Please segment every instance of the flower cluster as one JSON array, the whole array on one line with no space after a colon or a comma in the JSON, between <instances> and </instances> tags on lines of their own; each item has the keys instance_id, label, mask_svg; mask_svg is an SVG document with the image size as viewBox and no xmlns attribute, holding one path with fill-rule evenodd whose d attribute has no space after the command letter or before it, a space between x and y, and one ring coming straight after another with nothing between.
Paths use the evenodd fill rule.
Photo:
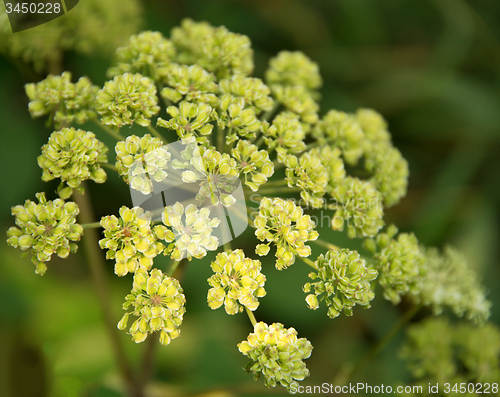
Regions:
<instances>
[{"instance_id":1,"label":"flower cluster","mask_svg":"<svg viewBox=\"0 0 500 397\"><path fill-rule=\"evenodd\" d=\"M237 137L239 136L252 139L256 137L256 132L261 128L261 123L257 116L253 107L247 105L244 97L235 97L229 94L225 94L221 99L219 110L218 124L219 128L228 128L229 130L226 136L226 144L230 144L239 138Z\"/></svg>"},{"instance_id":2,"label":"flower cluster","mask_svg":"<svg viewBox=\"0 0 500 397\"><path fill-rule=\"evenodd\" d=\"M152 267L153 262L153 258L163 251L164 247L156 238L151 229L151 223L148 217L141 208L137 207L130 209L124 206L119 209L120 219L113 215L103 217L100 222L101 225L104 229L104 238L99 241L99 244L102 249L107 249L106 255L107 259L116 260L114 272L119 276L123 276L130 272L135 274L139 269L148 270Z\"/></svg>"},{"instance_id":3,"label":"flower cluster","mask_svg":"<svg viewBox=\"0 0 500 397\"><path fill-rule=\"evenodd\" d=\"M311 254L311 248L305 244L307 241L316 240L319 236L318 232L314 230L315 226L309 215L304 215L302 208L298 207L290 200L286 200L279 198L263 198L260 202L259 213L254 222L256 229L255 234L260 241L267 241L267 244L259 244L256 248L256 253L261 256L266 255L269 251L269 244L273 243L277 246L276 257L276 268L280 270L284 269L291 265L295 262L295 254L305 258Z\"/></svg>"},{"instance_id":4,"label":"flower cluster","mask_svg":"<svg viewBox=\"0 0 500 397\"><path fill-rule=\"evenodd\" d=\"M226 153L221 154L213 148L206 149L203 147L197 147L193 152L190 162L190 169L183 171L181 175L183 181L187 183L199 183L199 191L196 197L198 201L202 203L207 199L213 205L221 204L226 207L231 206L236 200L232 194L236 187L236 181L238 177L238 171L236 165L236 161Z\"/></svg>"},{"instance_id":5,"label":"flower cluster","mask_svg":"<svg viewBox=\"0 0 500 397\"><path fill-rule=\"evenodd\" d=\"M485 322L490 314L491 302L486 299L486 292L474 270L470 268L464 255L451 246L446 246L442 254L435 248L426 249L427 265L426 273L417 279L417 288L419 294L415 295L415 299L425 305L430 305L435 314L440 314L445 307L449 307L459 317L464 316L468 319L480 324Z\"/></svg>"},{"instance_id":6,"label":"flower cluster","mask_svg":"<svg viewBox=\"0 0 500 397\"><path fill-rule=\"evenodd\" d=\"M100 114L102 124L109 125L119 128L125 125L131 125L135 123L146 127L151 125L151 117L159 112L158 99L156 92L156 86L152 80L139 74L124 73L124 74L115 76L112 80L105 83L104 87L97 93L96 102L96 111Z\"/></svg>"},{"instance_id":7,"label":"flower cluster","mask_svg":"<svg viewBox=\"0 0 500 397\"><path fill-rule=\"evenodd\" d=\"M378 281L380 285L384 288L384 298L391 301L394 304L398 304L401 300L401 295L409 292L415 294L419 292L417 288L417 278L425 273L426 258L424 253L421 249L414 234L400 233L396 239L392 238L397 234L397 228L392 224L388 229L386 233L379 233L374 240L366 240L365 246L375 254L377 268L380 274ZM378 245L379 252L375 252Z\"/></svg>"},{"instance_id":8,"label":"flower cluster","mask_svg":"<svg viewBox=\"0 0 500 397\"><path fill-rule=\"evenodd\" d=\"M211 268L216 273L208 279L208 283L212 288L209 290L207 299L209 305L212 309L216 309L224 305L226 312L232 315L242 312L245 307L252 311L256 310L259 305L258 298L265 296L266 292L264 288L266 278L261 272L261 265L259 261L245 257L244 252L239 249L228 253L224 252L219 253L216 258L211 264Z\"/></svg>"},{"instance_id":9,"label":"flower cluster","mask_svg":"<svg viewBox=\"0 0 500 397\"><path fill-rule=\"evenodd\" d=\"M128 42L125 46L117 48L115 55L117 65L109 69L107 74L110 78L125 73L139 73L144 76L156 79L168 73L170 62L175 56L175 48L170 40L167 39L159 32L146 31L130 37Z\"/></svg>"},{"instance_id":10,"label":"flower cluster","mask_svg":"<svg viewBox=\"0 0 500 397\"><path fill-rule=\"evenodd\" d=\"M178 280L165 275L158 269L153 269L150 274L143 270L138 270L134 276L133 287L130 294L126 296L126 299L123 305L123 309L127 310L132 307L132 311L128 312L123 316L118 325L119 329L124 330L127 328L129 316L132 315L138 317L131 326L128 332L136 343L143 342L149 334L156 332L160 332L160 336L159 340L162 345L168 345L172 340L180 336L180 332L179 328L182 322L185 311L185 297Z\"/></svg>"},{"instance_id":11,"label":"flower cluster","mask_svg":"<svg viewBox=\"0 0 500 397\"><path fill-rule=\"evenodd\" d=\"M161 91L161 96L166 99L176 103L182 100L197 103L206 103L213 107L218 104L218 98L216 94L218 88L213 75L198 65L172 65L165 79L168 86Z\"/></svg>"},{"instance_id":12,"label":"flower cluster","mask_svg":"<svg viewBox=\"0 0 500 397\"><path fill-rule=\"evenodd\" d=\"M262 125L264 139L267 145L270 150L276 149L279 157L280 153L283 157L277 159L283 162L285 157L284 154L296 154L305 150L306 146L304 142L305 134L302 125L299 121L298 116L290 112L283 112L275 117L271 125L267 123Z\"/></svg>"},{"instance_id":13,"label":"flower cluster","mask_svg":"<svg viewBox=\"0 0 500 397\"><path fill-rule=\"evenodd\" d=\"M123 44L127 37L137 32L142 22L142 8L140 0L108 0L104 2L100 0L87 0L80 3L76 12L67 12L64 18L57 18L50 21L50 29L28 29L13 33L9 21L15 14L7 14L4 3L0 1L0 52L11 57L21 59L25 62L33 65L37 73L46 70L48 65L60 62L63 57L63 52L71 50L85 55L98 54L108 57L118 46Z\"/></svg>"},{"instance_id":14,"label":"flower cluster","mask_svg":"<svg viewBox=\"0 0 500 397\"><path fill-rule=\"evenodd\" d=\"M319 71L318 65L312 61L300 51L291 52L289 51L281 51L278 55L271 60L266 75L266 81L271 85L296 86L304 86L312 90L317 89L322 85L322 80Z\"/></svg>"},{"instance_id":15,"label":"flower cluster","mask_svg":"<svg viewBox=\"0 0 500 397\"><path fill-rule=\"evenodd\" d=\"M323 205L324 201L322 197L325 193L327 185L329 181L329 173L322 163L319 151L316 147L303 154L299 159L293 155L288 155L285 161L287 167L286 172L286 179L289 187L299 187L301 190L301 196L304 200L306 204L310 204L312 208L319 208Z\"/></svg>"},{"instance_id":16,"label":"flower cluster","mask_svg":"<svg viewBox=\"0 0 500 397\"><path fill-rule=\"evenodd\" d=\"M274 173L274 167L269 158L269 153L265 150L258 150L258 147L245 140L240 140L232 151L232 156L236 159L238 172L244 175L246 185L253 191L257 191Z\"/></svg>"},{"instance_id":17,"label":"flower cluster","mask_svg":"<svg viewBox=\"0 0 500 397\"><path fill-rule=\"evenodd\" d=\"M71 128L63 128L62 130L53 132L50 136L47 144L42 146L42 153L38 158L38 164L43 169L42 178L43 181L49 181L57 178L61 178L61 183L58 188L57 191L62 199L66 199L70 197L74 187L83 193L83 188L80 186L83 181L90 179L97 183L104 183L107 177L105 172L100 165L102 163L107 163L107 153L108 149L103 143L98 140L92 132L88 132Z\"/></svg>"},{"instance_id":18,"label":"flower cluster","mask_svg":"<svg viewBox=\"0 0 500 397\"><path fill-rule=\"evenodd\" d=\"M371 287L370 282L376 279L378 273L375 269L368 267L365 260L361 258L357 251L352 251L345 249L338 251L331 249L324 255L320 255L314 264L318 270L309 274L310 279L319 281L311 283L306 283L303 288L305 293L314 292L306 297L306 301L310 309L316 310L319 306L319 301L324 300L328 310L327 314L330 318L334 318L338 316L342 310L350 317L353 313L353 307L357 304L369 308L370 302L374 299L375 295Z\"/></svg>"},{"instance_id":19,"label":"flower cluster","mask_svg":"<svg viewBox=\"0 0 500 397\"><path fill-rule=\"evenodd\" d=\"M433 318L410 326L407 332L407 338L399 353L405 360L409 369L415 378L420 379L422 384L431 382L443 384L447 382L451 384L470 383L497 383L500 376L500 329L491 323L481 327L476 327L469 324L452 324L444 318ZM498 389L491 392L498 393Z\"/></svg>"},{"instance_id":20,"label":"flower cluster","mask_svg":"<svg viewBox=\"0 0 500 397\"><path fill-rule=\"evenodd\" d=\"M29 110L32 117L39 117L50 113L50 120L57 128L62 124L73 123L82 124L96 116L94 101L99 88L93 85L87 77L81 77L76 84L71 82L71 72L65 72L58 76L50 75L45 79L37 83L30 83L25 86L26 94L30 100L29 105Z\"/></svg>"},{"instance_id":21,"label":"flower cluster","mask_svg":"<svg viewBox=\"0 0 500 397\"><path fill-rule=\"evenodd\" d=\"M381 195L372 183L351 177L347 177L330 192L336 203L335 207L336 211L331 223L334 230L343 230L347 225L347 233L350 238L359 237L370 237L375 236L384 225L383 216L383 211Z\"/></svg>"},{"instance_id":22,"label":"flower cluster","mask_svg":"<svg viewBox=\"0 0 500 397\"><path fill-rule=\"evenodd\" d=\"M164 128L175 130L180 138L189 142L192 138L196 138L197 142L201 144L208 144L207 135L211 134L213 126L210 122L215 119L215 114L212 107L204 103L194 103L183 101L177 106L171 106L167 108L167 113L172 117L168 121L158 117L157 125Z\"/></svg>"},{"instance_id":23,"label":"flower cluster","mask_svg":"<svg viewBox=\"0 0 500 397\"><path fill-rule=\"evenodd\" d=\"M257 115L263 111L270 111L272 108L274 103L273 99L270 95L271 91L269 87L264 84L260 79L256 78L244 77L240 75L235 75L230 79L225 79L220 81L219 84L220 91L224 94L228 94L234 97L240 97L244 99L245 107L249 107L254 110Z\"/></svg>"},{"instance_id":24,"label":"flower cluster","mask_svg":"<svg viewBox=\"0 0 500 397\"><path fill-rule=\"evenodd\" d=\"M115 147L116 155L116 168L118 172L123 178L125 182L130 184L132 188L146 195L150 193L153 188L151 180L159 182L165 179L168 175L166 172L167 165L171 158L170 154L160 139L147 134L142 137L132 135L126 138L126 140L118 142Z\"/></svg>"},{"instance_id":25,"label":"flower cluster","mask_svg":"<svg viewBox=\"0 0 500 397\"><path fill-rule=\"evenodd\" d=\"M297 331L293 328L285 329L282 323L274 323L269 326L262 321L254 325L254 333L249 334L247 340L238 344L238 348L240 352L251 359L247 367L247 371L252 373L256 380L263 376L266 387L274 387L279 383L288 389L293 381L302 380L309 375L309 371L303 361L311 356L312 349L312 345L306 338L297 338Z\"/></svg>"},{"instance_id":26,"label":"flower cluster","mask_svg":"<svg viewBox=\"0 0 500 397\"><path fill-rule=\"evenodd\" d=\"M228 78L233 75L247 75L251 73L253 69L253 53L249 38L246 36L230 32L223 26L216 28L205 22L197 23L189 19L182 20L181 27L177 27L172 30L171 38L178 50L176 61L183 64L197 64L209 71L215 74L218 79Z\"/></svg>"},{"instance_id":27,"label":"flower cluster","mask_svg":"<svg viewBox=\"0 0 500 397\"><path fill-rule=\"evenodd\" d=\"M179 260L187 256L189 260L192 257L199 259L206 255L206 250L216 250L219 245L218 238L212 235L213 228L217 227L220 223L219 218L210 218L210 210L206 208L197 209L195 205L191 204L185 207L178 202L172 206L165 207L165 210L162 215L162 221L166 226L171 227L176 241L171 256L172 259ZM155 227L155 231L158 237L168 242L172 241L170 230L160 225Z\"/></svg>"},{"instance_id":28,"label":"flower cluster","mask_svg":"<svg viewBox=\"0 0 500 397\"><path fill-rule=\"evenodd\" d=\"M16 227L9 228L7 232L8 239L7 243L13 247L31 251L31 259L36 268L35 272L40 275L44 274L47 268L45 262L49 261L53 253L62 258L66 258L70 252L76 252L77 246L74 242L79 241L83 233L83 227L76 223L76 217L79 212L78 206L73 202L65 202L59 198L53 201L47 201L44 193L37 193L38 204L28 199L23 206L19 205L12 208L12 214L16 219Z\"/></svg>"}]
</instances>

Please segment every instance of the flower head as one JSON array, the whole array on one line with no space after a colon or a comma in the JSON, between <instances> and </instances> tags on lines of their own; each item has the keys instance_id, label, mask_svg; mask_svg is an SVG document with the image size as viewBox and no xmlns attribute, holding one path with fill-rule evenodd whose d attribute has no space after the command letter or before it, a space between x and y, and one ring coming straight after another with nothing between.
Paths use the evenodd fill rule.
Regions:
<instances>
[{"instance_id":1,"label":"flower head","mask_svg":"<svg viewBox=\"0 0 500 397\"><path fill-rule=\"evenodd\" d=\"M123 316L118 325L118 328L123 330L127 328L128 320L130 315L137 317L128 332L136 343L144 342L148 335L154 332L160 332L160 341L162 345L168 345L171 340L180 336L180 332L179 328L182 322L185 311L185 297L178 280L165 275L158 269L153 269L150 274L141 269L135 273L133 287L130 294L128 294L122 308L125 310L132 309Z\"/></svg>"},{"instance_id":2,"label":"flower head","mask_svg":"<svg viewBox=\"0 0 500 397\"><path fill-rule=\"evenodd\" d=\"M274 173L274 166L272 162L269 158L269 153L265 150L258 150L258 147L245 140L239 140L235 148L232 149L232 156L236 159L238 171L243 174L245 178L245 184L250 187L253 191L257 191L259 187L267 181Z\"/></svg>"},{"instance_id":3,"label":"flower head","mask_svg":"<svg viewBox=\"0 0 500 397\"><path fill-rule=\"evenodd\" d=\"M327 185L329 181L329 173L322 163L319 150L314 148L309 151L301 155L299 159L293 155L288 155L285 161L287 166L286 173L286 179L289 187L299 187L301 190L301 196L307 204L311 204L312 208L320 208L324 201L322 197L325 193Z\"/></svg>"},{"instance_id":4,"label":"flower head","mask_svg":"<svg viewBox=\"0 0 500 397\"><path fill-rule=\"evenodd\" d=\"M221 223L218 218L210 218L210 210L206 208L197 209L195 205L191 204L185 207L178 201L175 205L166 207L162 215L162 220L164 224L172 229L176 241L171 256L172 259L179 260L187 256L189 258L193 257L200 259L206 255L206 250L217 250L219 243L218 238L212 235L213 228L217 227ZM172 241L169 234L167 242Z\"/></svg>"},{"instance_id":5,"label":"flower head","mask_svg":"<svg viewBox=\"0 0 500 397\"><path fill-rule=\"evenodd\" d=\"M162 89L161 96L175 103L183 100L196 103L205 103L213 107L218 104L218 99L216 95L217 89L217 85L215 81L215 77L198 65L177 65L171 67L165 80L169 86Z\"/></svg>"},{"instance_id":6,"label":"flower head","mask_svg":"<svg viewBox=\"0 0 500 397\"><path fill-rule=\"evenodd\" d=\"M211 205L216 205L220 203L227 208L237 201L232 194L236 189L239 182L238 177L239 175L235 160L226 153L221 154L213 148L206 148L202 146L198 146L194 150L191 157L188 170L183 171L181 175L182 179L185 183L199 183L199 191L196 197L201 204L207 199Z\"/></svg>"},{"instance_id":7,"label":"flower head","mask_svg":"<svg viewBox=\"0 0 500 397\"><path fill-rule=\"evenodd\" d=\"M119 209L120 219L113 215L103 217L100 222L101 225L104 229L104 238L99 241L99 244L102 249L109 249L106 253L107 259L115 260L115 273L119 276L123 276L130 272L132 273L136 272L140 269L149 270L153 263L153 258L163 251L164 247L156 238L151 229L151 221L140 207L135 207L131 209L124 206Z\"/></svg>"},{"instance_id":8,"label":"flower head","mask_svg":"<svg viewBox=\"0 0 500 397\"><path fill-rule=\"evenodd\" d=\"M230 144L239 138L239 136L253 139L261 126L261 122L257 117L255 108L247 105L244 97L236 97L229 94L226 94L221 97L219 108L219 113L218 124L220 128L226 128L229 130L226 136L226 144Z\"/></svg>"},{"instance_id":9,"label":"flower head","mask_svg":"<svg viewBox=\"0 0 500 397\"><path fill-rule=\"evenodd\" d=\"M313 90L317 89L321 86L322 82L317 64L311 60L303 53L299 51L292 52L288 51L281 51L279 54L270 60L269 67L266 73L266 80L269 85L298 86L303 86Z\"/></svg>"},{"instance_id":10,"label":"flower head","mask_svg":"<svg viewBox=\"0 0 500 397\"><path fill-rule=\"evenodd\" d=\"M153 189L152 180L158 182L164 180L168 175L166 171L168 163L171 159L171 155L168 151L160 139L147 134L140 138L134 135L127 137L125 141L121 141L116 144L115 150L117 155L115 164L118 172L123 178L125 182L130 184L132 188L146 195L150 193Z\"/></svg>"},{"instance_id":11,"label":"flower head","mask_svg":"<svg viewBox=\"0 0 500 397\"><path fill-rule=\"evenodd\" d=\"M229 79L224 79L219 82L219 88L223 94L229 94L234 97L240 97L244 99L245 107L251 107L257 115L263 111L268 111L272 109L274 102L270 95L271 91L269 87L264 84L260 79L256 78L244 77L240 75L236 75Z\"/></svg>"},{"instance_id":12,"label":"flower head","mask_svg":"<svg viewBox=\"0 0 500 397\"><path fill-rule=\"evenodd\" d=\"M195 103L183 101L177 106L171 106L166 109L171 117L168 121L158 117L157 125L161 127L171 129L176 131L179 137L186 141L196 138L197 142L201 144L208 144L206 136L212 133L213 125L209 123L216 118L215 112L213 108L207 104L203 103Z\"/></svg>"},{"instance_id":13,"label":"flower head","mask_svg":"<svg viewBox=\"0 0 500 397\"><path fill-rule=\"evenodd\" d=\"M361 258L357 251L351 251L347 249L343 249L339 251L330 250L324 255L320 255L315 263L318 270L309 274L310 279L319 281L311 283L306 283L303 289L306 293L314 291L305 298L309 308L316 310L319 306L319 301L324 300L328 309L328 317L333 318L338 316L342 310L350 317L353 313L353 307L357 304L369 308L370 302L375 296L370 283L377 277L378 273L376 270L368 267L365 260Z\"/></svg>"},{"instance_id":14,"label":"flower head","mask_svg":"<svg viewBox=\"0 0 500 397\"><path fill-rule=\"evenodd\" d=\"M299 153L305 150L306 146L304 142L305 137L305 133L297 115L290 112L284 112L277 115L274 119L271 126L267 123L263 124L263 134L265 138L265 141L269 149L276 149L278 152L278 156L282 155L281 160L284 160L286 153L293 154Z\"/></svg>"},{"instance_id":15,"label":"flower head","mask_svg":"<svg viewBox=\"0 0 500 397\"><path fill-rule=\"evenodd\" d=\"M77 83L71 83L71 72L65 72L58 76L50 75L45 79L37 83L30 83L25 85L26 93L30 100L29 105L29 111L33 117L39 117L46 114L51 114L51 122L54 121L56 128L65 123L70 124L74 122L78 124L82 124L96 116L94 105L98 87L93 85L88 78L84 77L80 78Z\"/></svg>"},{"instance_id":16,"label":"flower head","mask_svg":"<svg viewBox=\"0 0 500 397\"><path fill-rule=\"evenodd\" d=\"M314 224L309 215L304 215L302 208L298 207L290 200L286 200L279 198L265 198L260 201L259 214L254 220L254 224L256 228L255 234L260 241L268 241L266 245L262 244L257 246L256 253L260 255L267 255L269 248L263 248L273 242L277 247L276 258L277 256L276 267L279 271L295 263L295 255L306 257L311 254L311 248L304 244L308 241L317 239L319 235L314 229Z\"/></svg>"},{"instance_id":17,"label":"flower head","mask_svg":"<svg viewBox=\"0 0 500 397\"><path fill-rule=\"evenodd\" d=\"M145 127L150 126L151 122L151 117L159 112L158 99L156 92L156 86L152 80L139 74L124 73L116 76L111 80L106 82L103 88L97 93L96 102L96 110L101 116L101 122L106 125L110 125L119 128L125 125L131 125L135 123Z\"/></svg>"},{"instance_id":18,"label":"flower head","mask_svg":"<svg viewBox=\"0 0 500 397\"><path fill-rule=\"evenodd\" d=\"M54 253L62 258L66 258L70 252L76 252L77 246L73 241L79 241L83 232L82 226L76 223L76 217L79 212L78 206L73 202L65 202L59 198L53 201L47 201L44 193L37 193L38 204L27 199L24 206L19 205L12 208L12 214L16 219L16 227L11 227L7 232L7 243L15 248L19 247L23 250L30 250L32 255L31 260L35 265L37 274L43 275L47 268L45 262L49 261Z\"/></svg>"},{"instance_id":19,"label":"flower head","mask_svg":"<svg viewBox=\"0 0 500 397\"><path fill-rule=\"evenodd\" d=\"M287 108L287 110L299 115L301 120L304 123L302 127L309 129L308 125L316 123L318 120L318 116L319 106L313 97L310 91L309 91L303 86L291 86L273 85L271 87L273 94L277 101Z\"/></svg>"},{"instance_id":20,"label":"flower head","mask_svg":"<svg viewBox=\"0 0 500 397\"><path fill-rule=\"evenodd\" d=\"M464 255L451 246L446 246L442 254L435 248L426 249L427 265L427 272L417 279L417 289L420 293L414 296L415 300L424 304L431 306L435 314L440 314L445 307L449 307L459 317L464 316L475 323L482 324L490 317L491 302L486 297L486 290L481 284L478 276L468 263Z\"/></svg>"},{"instance_id":21,"label":"flower head","mask_svg":"<svg viewBox=\"0 0 500 397\"><path fill-rule=\"evenodd\" d=\"M238 348L240 352L251 359L247 367L247 371L253 373L255 379L259 379L263 375L266 387L275 387L278 383L287 388L289 388L292 382L302 380L309 375L309 371L303 361L310 357L313 348L310 342L304 338L297 338L297 331L293 328L285 329L282 323L274 323L269 326L263 322L258 322L254 328L254 333L249 334L248 339L238 344Z\"/></svg>"},{"instance_id":22,"label":"flower head","mask_svg":"<svg viewBox=\"0 0 500 397\"><path fill-rule=\"evenodd\" d=\"M259 306L258 298L265 296L266 292L264 286L266 278L261 272L261 265L260 261L246 258L242 250L235 250L229 253L225 252L219 253L216 258L211 264L212 270L216 273L208 279L208 283L212 287L209 291L207 297L209 305L212 309L216 309L220 307L224 304L225 309L228 314L236 314L243 311L244 306L253 311Z\"/></svg>"},{"instance_id":23,"label":"flower head","mask_svg":"<svg viewBox=\"0 0 500 397\"><path fill-rule=\"evenodd\" d=\"M171 41L165 38L160 32L145 31L136 35L132 35L129 39L128 43L124 46L117 48L115 55L117 65L109 69L107 74L110 78L125 73L140 73L144 76L154 79L160 78L168 72L171 61L175 55L175 48Z\"/></svg>"},{"instance_id":24,"label":"flower head","mask_svg":"<svg viewBox=\"0 0 500 397\"><path fill-rule=\"evenodd\" d=\"M251 43L248 37L243 35L230 32L223 26L216 28L205 22L195 22L190 19L184 19L179 27L172 29L171 38L178 50L177 62L187 64L197 64L209 71L215 74L218 79L227 78L233 75L237 74L246 76L252 72L253 68L253 52L251 48Z\"/></svg>"},{"instance_id":25,"label":"flower head","mask_svg":"<svg viewBox=\"0 0 500 397\"><path fill-rule=\"evenodd\" d=\"M62 130L53 132L49 138L48 143L42 146L42 153L38 158L38 164L43 169L42 180L47 181L57 178L61 178L61 183L58 188L58 192L63 199L67 199L72 193L72 189L76 188L82 191L84 190L80 186L83 181L90 179L97 183L101 183L105 182L107 175L100 165L102 163L107 163L107 153L108 149L103 143L98 140L92 132L87 132L70 128L63 128Z\"/></svg>"},{"instance_id":26,"label":"flower head","mask_svg":"<svg viewBox=\"0 0 500 397\"><path fill-rule=\"evenodd\" d=\"M381 196L372 183L351 177L346 177L330 193L336 203L335 207L336 211L331 223L333 229L342 231L347 223L347 233L350 238L359 237L370 237L375 236L384 224L383 217L382 200Z\"/></svg>"},{"instance_id":27,"label":"flower head","mask_svg":"<svg viewBox=\"0 0 500 397\"><path fill-rule=\"evenodd\" d=\"M384 289L384 298L391 301L393 304L397 304L401 301L401 296L407 292L418 293L417 285L416 284L418 276L424 274L426 261L425 253L420 249L417 238L412 234L402 233L398 235L397 239L392 239L398 230L392 225L386 233L379 233L375 239L373 246L378 245L379 251L374 254L377 261L376 266L380 274L378 281Z\"/></svg>"}]
</instances>

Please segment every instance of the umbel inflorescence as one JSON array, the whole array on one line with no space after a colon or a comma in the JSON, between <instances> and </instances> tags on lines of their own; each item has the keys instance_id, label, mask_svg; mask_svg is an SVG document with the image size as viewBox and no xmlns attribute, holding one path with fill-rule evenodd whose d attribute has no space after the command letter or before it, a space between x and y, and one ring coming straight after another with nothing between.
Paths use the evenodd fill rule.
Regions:
<instances>
[{"instance_id":1,"label":"umbel inflorescence","mask_svg":"<svg viewBox=\"0 0 500 397\"><path fill-rule=\"evenodd\" d=\"M443 253L422 247L413 234L399 233L395 226L384 228L384 208L397 204L406 193L409 165L393 145L384 118L372 109L359 109L352 113L335 110L319 113L319 90L322 81L317 64L300 52L283 51L270 61L264 80L252 76L253 60L250 38L204 22L185 21L173 30L170 39L157 32L145 32L132 36L126 45L116 50L116 64L108 70L109 81L99 88L84 77L73 83L69 72L26 86L32 117L48 116L48 123L56 127L38 159L44 181L60 179L56 200L48 201L43 193L37 194L39 204L29 201L12 209L17 225L8 230L8 244L30 252L38 274L44 274L52 254L64 257L75 250L84 228L76 222L79 206L69 200L74 190L83 195L83 181L106 182L104 167L118 174L134 193L150 197L161 186L184 186L191 198L163 204L157 215L136 207L121 206L117 215L104 216L95 227L102 227L103 238L99 242L118 277L133 274L133 287L123 306L127 311L117 327L127 331L137 343L157 332L163 345L180 336L186 300L179 280L172 277L180 262L201 259L224 244L211 265L214 274L208 279L207 292L208 307L215 309L222 307L231 315L246 311L255 329L237 348L252 360L246 368L270 388L279 383L286 388L310 375L303 361L311 355L311 343L280 323L266 324L255 319L254 313L265 296L266 267L271 261L280 272L302 262L313 268L303 288L305 303L311 309L325 311L330 318L353 315L356 306L367 307L379 295L396 305L405 297L417 304L432 307L436 315L446 307L481 324L488 319L490 306L484 290L462 255L450 248ZM239 179L245 195L258 201L258 208L238 214L254 229L254 244L233 249L224 233L224 215L238 204L234 193ZM340 247L321 238L327 228L364 241L366 253ZM108 163L108 149L99 139L99 134L107 132L116 139L114 165ZM155 267L155 257L169 255L173 262L166 274ZM317 225L309 210L321 210L329 224ZM97 132L75 129L89 126L91 120ZM134 125L142 134L130 134L129 126ZM267 257L263 264L251 256ZM129 316L136 318L129 328ZM313 257L313 247L321 249Z\"/></svg>"}]
</instances>

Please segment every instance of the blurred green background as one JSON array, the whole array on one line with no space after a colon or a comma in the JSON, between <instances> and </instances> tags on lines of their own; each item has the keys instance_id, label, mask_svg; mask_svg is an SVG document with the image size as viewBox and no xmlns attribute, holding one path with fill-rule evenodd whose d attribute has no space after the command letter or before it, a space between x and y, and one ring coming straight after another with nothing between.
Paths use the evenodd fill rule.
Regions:
<instances>
[{"instance_id":1,"label":"blurred green background","mask_svg":"<svg viewBox=\"0 0 500 397\"><path fill-rule=\"evenodd\" d=\"M238 0L144 0L143 28L168 34L185 17L209 22L249 36L255 52L255 76L262 77L269 58L281 50L301 50L318 63L323 77L321 114L332 108L351 112L360 107L373 107L386 117L396 146L409 161L411 174L408 194L399 205L387 210L386 219L406 231L414 231L422 244L440 246L451 242L465 253L471 265L480 273L494 303L491 321L500 324L499 210L500 201L500 2L493 0ZM33 264L3 242L0 246L0 396L120 396L117 372L86 262L80 252L66 260L53 259L44 278L35 275ZM222 395L254 395L285 392L282 388L268 391L242 370L247 361L235 347L252 330L246 315L228 316L221 310L213 311L206 305L211 254L206 260L190 262L182 278L188 305L181 338L155 352L154 392L166 396L175 393ZM354 317L329 320L323 310L308 311L301 288L309 271L299 262L285 272L276 272L271 262L264 262L267 294L256 313L256 319L296 327L300 337L307 337L315 348L307 364L312 374L304 384L331 382L338 373L357 361L396 321L404 306L395 308L378 296L370 310L354 309ZM34 198L34 192L45 191L54 199L55 184L42 184L36 160L51 131L45 128L44 121L30 119L23 87L30 80L24 67L0 56L1 170L0 220L4 230L13 225L9 207ZM376 385L408 384L412 380L397 355L401 334L353 380ZM112 173L105 185L89 185L97 216L117 213L120 205L131 205L127 187ZM82 56L73 51L64 54L63 65L75 78L87 74L95 84L102 85L111 56ZM121 280L113 275L113 264L109 262L107 272L117 322L121 314L121 304L131 285L130 275ZM135 344L123 333L126 349L135 367L139 367L144 346ZM357 242L349 241L341 234L324 231L334 243L357 248ZM232 243L251 251L251 230ZM95 131L110 147L113 140ZM167 259L159 259L157 266L165 269ZM50 22L35 29L50 29ZM314 255L323 252L313 245Z\"/></svg>"}]
</instances>

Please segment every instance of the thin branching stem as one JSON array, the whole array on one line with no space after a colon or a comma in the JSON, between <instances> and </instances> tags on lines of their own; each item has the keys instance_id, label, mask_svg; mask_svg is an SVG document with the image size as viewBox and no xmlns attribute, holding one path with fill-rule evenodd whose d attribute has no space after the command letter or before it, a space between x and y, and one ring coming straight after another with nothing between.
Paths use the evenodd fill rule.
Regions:
<instances>
[{"instance_id":1,"label":"thin branching stem","mask_svg":"<svg viewBox=\"0 0 500 397\"><path fill-rule=\"evenodd\" d=\"M92 120L96 126L97 126L100 128L108 134L117 140L120 141L124 140L124 137L117 131L103 124L99 121L96 119L92 119Z\"/></svg>"}]
</instances>

